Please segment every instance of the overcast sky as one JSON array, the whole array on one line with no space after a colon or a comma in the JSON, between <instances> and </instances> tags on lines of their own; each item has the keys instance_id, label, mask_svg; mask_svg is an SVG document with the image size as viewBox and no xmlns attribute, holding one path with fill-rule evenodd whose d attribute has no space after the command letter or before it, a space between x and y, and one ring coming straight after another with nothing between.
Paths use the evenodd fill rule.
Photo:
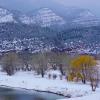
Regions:
<instances>
[{"instance_id":1,"label":"overcast sky","mask_svg":"<svg viewBox=\"0 0 100 100\"><path fill-rule=\"evenodd\" d=\"M67 6L75 6L83 8L89 9L93 12L98 16L100 16L100 0L0 0L0 6L1 6L12 9L16 9L26 11L33 10L31 9L42 7L48 5L52 6L53 4L53 6L57 3Z\"/></svg>"}]
</instances>

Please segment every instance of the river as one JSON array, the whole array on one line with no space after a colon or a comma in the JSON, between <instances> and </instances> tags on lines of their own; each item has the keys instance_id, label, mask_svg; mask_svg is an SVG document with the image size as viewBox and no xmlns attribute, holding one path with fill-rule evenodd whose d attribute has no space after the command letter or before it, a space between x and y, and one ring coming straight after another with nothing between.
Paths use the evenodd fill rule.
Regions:
<instances>
[{"instance_id":1,"label":"river","mask_svg":"<svg viewBox=\"0 0 100 100\"><path fill-rule=\"evenodd\" d=\"M6 88L0 88L0 100L55 100L64 98L65 97L61 96L55 94L42 92L30 91L28 91L24 90L26 91L22 90L18 90Z\"/></svg>"}]
</instances>

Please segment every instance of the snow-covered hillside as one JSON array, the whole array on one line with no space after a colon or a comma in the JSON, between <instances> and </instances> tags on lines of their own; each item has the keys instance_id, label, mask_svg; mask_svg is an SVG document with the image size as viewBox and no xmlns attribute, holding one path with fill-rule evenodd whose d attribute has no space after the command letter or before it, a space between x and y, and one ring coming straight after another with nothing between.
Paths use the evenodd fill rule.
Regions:
<instances>
[{"instance_id":1,"label":"snow-covered hillside","mask_svg":"<svg viewBox=\"0 0 100 100\"><path fill-rule=\"evenodd\" d=\"M26 13L22 13L18 11L13 12L15 11L13 11L7 10L9 9L0 8L0 23L15 22L20 22L21 25L21 23L24 24L35 24L39 25L43 27L57 26L61 25L59 26L66 25L74 25L78 26L76 25L89 26L87 25L92 26L94 26L100 24L100 20L93 14L88 10L87 9L73 8L68 8L68 9L66 8L62 13L61 11L59 12L54 9L46 8L42 8L38 10L36 10L33 12L25 14ZM20 13L17 13L15 12L19 12Z\"/></svg>"},{"instance_id":2,"label":"snow-covered hillside","mask_svg":"<svg viewBox=\"0 0 100 100\"><path fill-rule=\"evenodd\" d=\"M82 40L83 44L81 50L79 47L77 51L84 53L87 49L91 54L91 49L93 53L97 47L98 49L100 46L100 36L99 34L100 28L99 22L100 22L98 18L88 10L84 9L77 8L69 8L62 11L61 11L60 7L58 10L60 10L59 12L56 10L49 8L42 8L31 12L26 14L18 11L12 11L2 8L0 8L0 40L1 38L0 45L0 51L17 49L22 50L22 48L28 48L33 51L40 51L40 49L44 49L44 48L48 49L49 47L50 51L52 47L61 47L62 43L65 47L64 48L72 47L77 46L77 47L81 46L80 44L75 41L79 41ZM56 40L57 36L59 35L59 37L61 36L60 34L62 34L62 38L64 38L60 40ZM30 39L39 37L38 42ZM19 40L15 43L13 43L14 38ZM68 41L68 45L65 46L65 42L66 44ZM23 40L25 38L24 42L23 44ZM7 41L6 43L2 41ZM45 28L45 27L49 27L50 28ZM61 33L59 34L58 34L59 31ZM100 52L99 48L98 51L99 52ZM74 49L73 49L74 51L76 50ZM88 26L90 27L85 27ZM77 31L76 29L77 26ZM28 38L28 43L27 41ZM74 44L71 43L73 42ZM85 51L84 49L85 47Z\"/></svg>"},{"instance_id":3,"label":"snow-covered hillside","mask_svg":"<svg viewBox=\"0 0 100 100\"><path fill-rule=\"evenodd\" d=\"M88 10L86 10L84 11L79 13L78 17L73 20L73 23L76 24L83 25L87 25L88 26L89 25L94 26L100 24L100 22L98 18Z\"/></svg>"},{"instance_id":4,"label":"snow-covered hillside","mask_svg":"<svg viewBox=\"0 0 100 100\"><path fill-rule=\"evenodd\" d=\"M37 12L35 18L36 16L36 20L41 24L41 26L47 27L45 26L58 25L62 25L66 23L64 19L63 18L59 16L50 9L48 8L43 8L41 9Z\"/></svg>"},{"instance_id":5,"label":"snow-covered hillside","mask_svg":"<svg viewBox=\"0 0 100 100\"><path fill-rule=\"evenodd\" d=\"M29 24L27 25L32 24L36 24L36 20L35 20L34 16L31 17L24 14L25 15L21 15L19 18L20 21L24 24Z\"/></svg>"},{"instance_id":6,"label":"snow-covered hillside","mask_svg":"<svg viewBox=\"0 0 100 100\"><path fill-rule=\"evenodd\" d=\"M36 11L34 15L34 11L33 14L30 16L26 15L22 15L20 18L20 21L25 24L37 24L43 27L45 27L53 25L62 25L66 23L63 18L59 16L51 10L48 8L43 8L41 9Z\"/></svg>"},{"instance_id":7,"label":"snow-covered hillside","mask_svg":"<svg viewBox=\"0 0 100 100\"><path fill-rule=\"evenodd\" d=\"M0 8L0 23L12 22L16 22L14 18L12 13L8 10L6 9Z\"/></svg>"}]
</instances>

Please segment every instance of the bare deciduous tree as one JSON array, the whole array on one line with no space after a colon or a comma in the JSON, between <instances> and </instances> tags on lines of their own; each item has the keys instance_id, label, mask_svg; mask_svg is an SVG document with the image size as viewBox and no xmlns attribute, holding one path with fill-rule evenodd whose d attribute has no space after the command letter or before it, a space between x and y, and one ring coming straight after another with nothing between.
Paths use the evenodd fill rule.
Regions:
<instances>
[{"instance_id":1,"label":"bare deciduous tree","mask_svg":"<svg viewBox=\"0 0 100 100\"><path fill-rule=\"evenodd\" d=\"M37 73L42 75L42 77L44 77L45 71L47 68L47 61L46 54L44 53L36 53L38 54L33 54L32 58L31 59L31 63L34 68L37 72Z\"/></svg>"},{"instance_id":2,"label":"bare deciduous tree","mask_svg":"<svg viewBox=\"0 0 100 100\"><path fill-rule=\"evenodd\" d=\"M17 67L19 63L18 64L19 59L16 53L14 52L9 52L3 56L2 60L2 64L3 70L7 72L8 75L13 75L14 73L15 68Z\"/></svg>"}]
</instances>

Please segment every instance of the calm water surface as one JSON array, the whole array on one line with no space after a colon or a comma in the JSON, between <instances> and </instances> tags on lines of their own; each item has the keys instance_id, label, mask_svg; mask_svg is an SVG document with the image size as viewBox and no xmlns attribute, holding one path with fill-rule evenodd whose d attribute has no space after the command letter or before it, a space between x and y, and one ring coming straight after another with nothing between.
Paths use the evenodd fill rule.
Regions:
<instances>
[{"instance_id":1,"label":"calm water surface","mask_svg":"<svg viewBox=\"0 0 100 100\"><path fill-rule=\"evenodd\" d=\"M55 100L64 98L64 97L49 93L39 92L34 92L36 91L32 92L20 90L17 90L5 88L0 88L0 100Z\"/></svg>"}]
</instances>

